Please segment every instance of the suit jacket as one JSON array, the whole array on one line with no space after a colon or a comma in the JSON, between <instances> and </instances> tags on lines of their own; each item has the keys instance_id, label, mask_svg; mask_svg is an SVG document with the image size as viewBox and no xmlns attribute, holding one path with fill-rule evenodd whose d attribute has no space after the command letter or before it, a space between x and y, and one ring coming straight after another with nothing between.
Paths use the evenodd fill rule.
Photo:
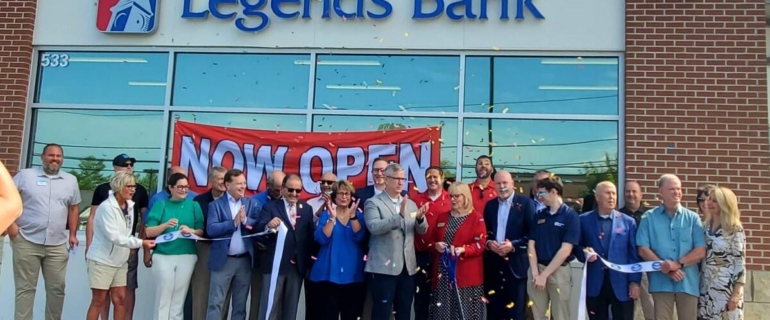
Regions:
<instances>
[{"instance_id":1,"label":"suit jacket","mask_svg":"<svg viewBox=\"0 0 770 320\"><path fill-rule=\"evenodd\" d=\"M315 223L313 221L313 217L314 213L312 207L304 201L298 201L296 211L297 216L296 220L296 224L293 228L283 199L279 199L270 201L263 205L259 223L257 225L257 230L264 230L273 218L280 218L282 222L288 229L284 244L281 260L279 274L284 274L290 271L293 265L297 267L299 272L303 277L309 272L311 264L311 250L314 240ZM262 263L268 264L262 267L264 274L269 274L273 272L273 266L272 262L275 256L277 241L277 236L274 234L269 236L267 243L267 248L263 255Z\"/></svg>"},{"instance_id":2,"label":"suit jacket","mask_svg":"<svg viewBox=\"0 0 770 320\"><path fill-rule=\"evenodd\" d=\"M590 247L604 259L617 264L633 264L640 261L636 244L636 224L634 218L613 210L612 231L610 235L609 248L604 248L599 236L601 232L599 228L599 215L597 210L580 215L581 233L580 243L575 253L578 260L585 263L586 257L583 248ZM629 301L629 286L630 282L641 283L641 273L634 273L628 274L610 270L610 277L611 285L619 301ZM594 297L599 294L603 284L605 268L603 263L598 260L588 263L586 292L588 297Z\"/></svg>"},{"instance_id":3,"label":"suit jacket","mask_svg":"<svg viewBox=\"0 0 770 320\"><path fill-rule=\"evenodd\" d=\"M484 284L483 256L486 240L486 228L484 219L482 214L473 210L456 231L451 243L447 243L447 245L457 247L464 247L465 251L457 262L456 274L457 286L461 288L466 287L479 286ZM444 242L450 216L452 212L444 212L437 214L436 224L430 228L429 237L434 256L434 260L432 274L433 288L436 288L438 283L438 265L440 262L439 257L440 253L435 248L436 242Z\"/></svg>"},{"instance_id":4,"label":"suit jacket","mask_svg":"<svg viewBox=\"0 0 770 320\"><path fill-rule=\"evenodd\" d=\"M365 223L370 234L369 251L365 272L398 276L406 265L409 275L415 275L417 266L414 243L414 237L415 233L423 235L428 231L427 219L423 219L422 223L417 223L415 218L410 214L418 211L416 204L411 200L407 199L406 212L403 218L396 209L389 195L385 192L367 200L364 211Z\"/></svg>"},{"instance_id":5,"label":"suit jacket","mask_svg":"<svg viewBox=\"0 0 770 320\"><path fill-rule=\"evenodd\" d=\"M206 233L213 238L232 238L233 234L236 230L233 220L234 215L238 212L231 212L227 193L209 204L207 216ZM220 240L212 242L208 264L209 269L215 271L221 270L227 260L228 250L230 246L231 240ZM253 200L247 197L242 197L241 202L245 209L247 216L246 226L251 226L251 231L240 225L242 236L258 230L256 227L259 217L259 213L257 203ZM253 238L243 238L244 245L251 257L253 267L255 262L255 257L254 246L252 243Z\"/></svg>"},{"instance_id":6,"label":"suit jacket","mask_svg":"<svg viewBox=\"0 0 770 320\"><path fill-rule=\"evenodd\" d=\"M486 252L485 259L486 273L491 274L496 274L500 272L502 268L509 268L516 279L527 279L527 272L529 268L527 249L530 233L530 226L536 212L534 202L525 196L514 194L512 200L512 204L508 216L504 239L511 241L514 247L514 251L510 252L506 257L502 257L495 253L490 251ZM487 202L484 212L484 217L487 233L487 241L494 241L497 239L498 221L498 212L500 204L499 198Z\"/></svg>"}]
</instances>

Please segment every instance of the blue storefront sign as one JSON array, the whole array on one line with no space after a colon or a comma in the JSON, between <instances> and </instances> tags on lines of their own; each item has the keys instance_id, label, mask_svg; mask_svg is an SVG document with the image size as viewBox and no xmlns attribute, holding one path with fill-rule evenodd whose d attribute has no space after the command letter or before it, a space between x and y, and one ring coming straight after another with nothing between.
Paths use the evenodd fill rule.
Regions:
<instances>
[{"instance_id":1,"label":"blue storefront sign","mask_svg":"<svg viewBox=\"0 0 770 320\"><path fill-rule=\"evenodd\" d=\"M266 12L270 12L279 19L294 19L300 17L304 19L311 19L311 3L323 6L321 19L331 19L333 15L343 19L385 19L393 14L393 6L389 0L356 0L356 11L345 11L341 5L342 0L184 0L182 19L206 19L209 15L217 19L226 20L235 19L234 25L240 30L246 32L259 32L264 30L269 26L270 18ZM501 7L499 20L509 20L512 12L515 19L520 20L524 19L526 10L537 20L546 19L531 0L413 0L413 7L412 18L416 20L435 19L440 18L444 15L450 19L457 21L465 19L472 20L488 20L487 10L490 5L497 5ZM192 11L192 1L208 1L208 8L204 10ZM478 12L473 11L475 2L480 2Z\"/></svg>"}]
</instances>

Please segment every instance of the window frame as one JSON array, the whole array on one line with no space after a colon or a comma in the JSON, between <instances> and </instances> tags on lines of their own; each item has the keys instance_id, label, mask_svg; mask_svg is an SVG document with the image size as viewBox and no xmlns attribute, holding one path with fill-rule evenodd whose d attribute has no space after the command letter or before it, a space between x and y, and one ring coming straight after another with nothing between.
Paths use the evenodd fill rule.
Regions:
<instances>
[{"instance_id":1,"label":"window frame","mask_svg":"<svg viewBox=\"0 0 770 320\"><path fill-rule=\"evenodd\" d=\"M22 139L22 151L19 157L20 164L27 168L31 163L29 155L33 151L28 147L33 135L35 109L84 109L162 111L166 126L158 133L166 144L160 148L158 171L163 172L168 161L167 153L172 112L223 112L222 107L172 106L170 102L173 95L174 77L177 53L226 53L267 54L310 54L311 63L308 81L307 109L279 109L225 108L228 113L253 113L306 115L305 132L311 132L313 117L318 115L347 116L449 117L457 119L458 146L455 172L458 180L462 179L462 160L463 154L462 145L464 129L464 119L492 118L498 119L549 120L585 120L616 121L618 130L618 181L625 181L625 69L619 66L625 65L625 57L623 52L606 51L564 51L507 51L485 50L472 51L442 50L404 50L328 49L217 48L192 47L188 48L153 47L112 47L104 46L82 47L58 46L39 46L33 48L25 118L24 123L25 133ZM464 112L466 58L471 57L529 57L558 58L578 56L596 58L618 58L618 114L609 115L496 113L492 114ZM335 55L414 56L418 55L435 56L460 56L458 106L457 112L444 112L439 115L434 112L409 111L351 110L340 111L323 109L314 109L316 69L317 55ZM57 104L43 104L34 102L39 88L41 71L40 62L40 54L48 51L87 52L104 52L167 53L169 57L165 103L161 106L96 104L92 105ZM618 185L619 193L623 192L623 184ZM162 182L159 178L157 189L162 188Z\"/></svg>"}]
</instances>

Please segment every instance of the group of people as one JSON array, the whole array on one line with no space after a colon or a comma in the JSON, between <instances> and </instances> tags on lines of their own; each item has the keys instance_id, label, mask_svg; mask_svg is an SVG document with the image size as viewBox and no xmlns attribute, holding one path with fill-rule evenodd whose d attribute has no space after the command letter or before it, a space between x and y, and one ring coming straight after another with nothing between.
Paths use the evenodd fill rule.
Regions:
<instances>
[{"instance_id":1,"label":"group of people","mask_svg":"<svg viewBox=\"0 0 770 320\"><path fill-rule=\"evenodd\" d=\"M527 194L521 186L518 193L511 173L496 170L490 156L477 158L475 182L445 184L443 169L431 166L426 172L427 191L407 191L405 169L381 157L370 163L373 185L358 187L328 171L321 176L319 196L302 201L303 180L297 175L275 171L269 174L267 190L250 197L245 196L247 179L241 170L212 167L208 174L209 190L199 196L190 191L190 182L181 167L169 168L165 189L151 197L132 175L135 159L122 153L112 161L116 173L95 191L87 227L86 255L92 298L86 319L108 319L111 304L115 320L132 319L137 283L138 249L143 248L143 263L152 270L155 293L154 320L191 318L195 320L296 319L301 290L305 286L305 319L410 319L413 306L416 319L524 319L528 308L535 320L571 320L569 306L573 284L570 262L576 259L587 264L586 307L589 319L633 319L635 298L641 300L646 319L670 320L676 307L679 319L742 319L745 243L736 196L728 188L711 186L699 190L697 201L702 216L682 206L682 183L675 175L664 175L657 181L659 206L650 209L642 205L641 185L633 180L625 183L625 207L617 209L617 187L607 180L594 187L595 209L580 215L563 201L564 185L559 177L545 170L537 171ZM16 293L15 320L31 320L38 275L41 269L46 283L46 320L61 319L68 251L77 246L79 191L75 177L60 170L63 160L63 147L50 143L43 150L41 167L22 170L12 178L23 199L23 213L8 230L12 245ZM644 261L659 261L659 271L621 274L603 262L628 265ZM182 239L166 242L152 240L171 233L207 239L198 242ZM280 247L275 229L285 230Z\"/></svg>"}]
</instances>

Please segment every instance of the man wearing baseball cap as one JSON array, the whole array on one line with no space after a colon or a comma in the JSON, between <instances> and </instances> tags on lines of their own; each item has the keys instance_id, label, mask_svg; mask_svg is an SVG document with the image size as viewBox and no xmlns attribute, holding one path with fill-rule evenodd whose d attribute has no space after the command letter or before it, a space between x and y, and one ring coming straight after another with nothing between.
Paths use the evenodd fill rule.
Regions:
<instances>
[{"instance_id":1,"label":"man wearing baseball cap","mask_svg":"<svg viewBox=\"0 0 770 320\"><path fill-rule=\"evenodd\" d=\"M127 287L126 296L124 300L124 305L126 309L126 320L131 320L133 315L135 300L135 291L138 286L137 274L138 260L138 249L133 249L129 255L128 266ZM86 232L86 253L91 243L94 234L93 227L96 210L101 203L109 198L111 191L109 182L98 186L94 192L90 213L87 223ZM137 222L140 216L143 216L147 209L149 201L148 189L136 182L136 190L132 199L135 202L133 215L134 215L132 230L132 234L136 236L137 228ZM124 153L117 156L113 159L113 167L115 172L125 172L132 173L137 160ZM109 319L109 312L110 304L106 303L100 318L104 320ZM108 302L110 298L108 295Z\"/></svg>"}]
</instances>

